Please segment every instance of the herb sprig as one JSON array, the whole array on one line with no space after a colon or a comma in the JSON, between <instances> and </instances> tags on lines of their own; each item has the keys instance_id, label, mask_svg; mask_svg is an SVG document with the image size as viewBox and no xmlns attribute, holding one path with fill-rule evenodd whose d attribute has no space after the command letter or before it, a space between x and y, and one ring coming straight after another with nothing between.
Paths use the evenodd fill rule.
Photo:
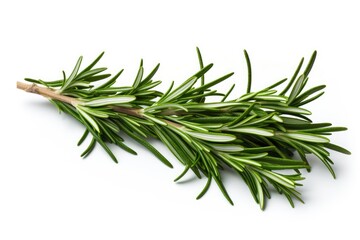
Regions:
<instances>
[{"instance_id":1,"label":"herb sprig","mask_svg":"<svg viewBox=\"0 0 360 240\"><path fill-rule=\"evenodd\" d=\"M159 63L147 76L141 62L132 86L114 86L123 69L113 76L105 73L106 68L95 68L104 53L100 54L92 63L80 71L83 57L79 58L69 77L63 71L63 79L55 81L46 81L27 78L25 80L34 84L17 83L17 88L45 96L62 112L69 114L85 126L85 130L78 143L82 145L87 137L92 139L81 156L86 158L97 144L101 145L115 163L119 161L107 145L114 144L130 153L137 154L134 150L125 144L122 135L126 134L145 147L167 166L172 167L171 162L150 144L148 138L155 138L164 143L173 154L185 167L183 171L174 181L179 181L190 169L198 178L207 177L207 182L197 199L204 195L214 180L226 199L233 204L222 180L222 173L229 170L235 172L244 180L257 203L264 209L266 198L270 198L271 188L286 197L293 207L293 198L302 201L298 188L303 178L300 169L310 170L311 166L307 159L309 154L315 155L328 169L335 179L335 174L328 149L350 155L348 150L331 143L327 136L337 131L345 131L345 127L333 127L331 123L313 123L309 118L311 112L302 107L323 95L324 84L305 90L316 56L315 52L300 75L304 59L301 60L295 72L281 92L275 90L288 80L281 80L259 91L251 91L252 78L250 58L244 50L248 71L248 85L244 94L232 100L227 100L235 85L226 93L219 93L214 87L231 77L233 73L227 74L209 82L205 82L205 74L212 68L213 64L204 65L200 51L197 47L200 70L176 87L173 81L165 94L154 89L162 82L153 79L159 67ZM207 102L209 96L219 96L219 101Z\"/></svg>"}]
</instances>

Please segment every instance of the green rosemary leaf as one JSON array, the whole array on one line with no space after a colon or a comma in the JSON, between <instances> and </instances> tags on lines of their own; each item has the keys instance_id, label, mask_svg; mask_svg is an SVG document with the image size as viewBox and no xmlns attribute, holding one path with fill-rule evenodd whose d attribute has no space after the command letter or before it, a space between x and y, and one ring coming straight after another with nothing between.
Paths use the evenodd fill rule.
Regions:
<instances>
[{"instance_id":1,"label":"green rosemary leaf","mask_svg":"<svg viewBox=\"0 0 360 240\"><path fill-rule=\"evenodd\" d=\"M295 83L295 84L289 96L287 103L290 106L292 102L293 101L294 101L296 97L300 94L301 89L306 78L306 76L305 75L301 75Z\"/></svg>"},{"instance_id":2,"label":"green rosemary leaf","mask_svg":"<svg viewBox=\"0 0 360 240\"><path fill-rule=\"evenodd\" d=\"M144 112L151 112L164 109L169 109L182 110L186 112L188 112L187 108L179 104L178 104L164 103L166 104L157 105L148 107L144 109Z\"/></svg>"},{"instance_id":3,"label":"green rosemary leaf","mask_svg":"<svg viewBox=\"0 0 360 240\"><path fill-rule=\"evenodd\" d=\"M80 114L80 116L82 116L85 120L86 121L98 132L100 132L99 126L98 125L94 119L81 108L81 106L77 106L77 108L76 108Z\"/></svg>"},{"instance_id":4,"label":"green rosemary leaf","mask_svg":"<svg viewBox=\"0 0 360 240\"><path fill-rule=\"evenodd\" d=\"M95 116L101 118L108 118L109 116L106 112L96 109L83 106L79 105L78 104L76 108L79 110L83 110L82 111L93 116Z\"/></svg>"},{"instance_id":5,"label":"green rosemary leaf","mask_svg":"<svg viewBox=\"0 0 360 240\"><path fill-rule=\"evenodd\" d=\"M290 126L292 127L296 127L296 125L306 126L310 126L311 124L311 122L301 119L290 117L284 116L282 117L284 124L292 125Z\"/></svg>"},{"instance_id":6,"label":"green rosemary leaf","mask_svg":"<svg viewBox=\"0 0 360 240\"><path fill-rule=\"evenodd\" d=\"M282 113L292 114L296 114L311 115L311 112L308 110L302 108L287 106L288 107L284 107L272 105L271 104L270 102L269 104L263 105L263 108L271 109Z\"/></svg>"},{"instance_id":7,"label":"green rosemary leaf","mask_svg":"<svg viewBox=\"0 0 360 240\"><path fill-rule=\"evenodd\" d=\"M192 118L191 121L199 123L212 123L217 124L226 123L235 119L237 117L231 116L207 116L209 117Z\"/></svg>"},{"instance_id":8,"label":"green rosemary leaf","mask_svg":"<svg viewBox=\"0 0 360 240\"><path fill-rule=\"evenodd\" d=\"M225 108L238 106L242 106L242 103L232 102L220 102L218 103L201 103L194 105L196 104L189 104L185 105L187 109L208 109Z\"/></svg>"},{"instance_id":9,"label":"green rosemary leaf","mask_svg":"<svg viewBox=\"0 0 360 240\"><path fill-rule=\"evenodd\" d=\"M304 72L304 76L307 77L309 74L313 66L317 55L317 51L314 51L305 70Z\"/></svg>"},{"instance_id":10,"label":"green rosemary leaf","mask_svg":"<svg viewBox=\"0 0 360 240\"><path fill-rule=\"evenodd\" d=\"M237 138L233 135L232 134L218 133L212 132L214 133L207 132L209 133L203 132L199 132L187 130L186 133L193 137L204 140L212 142L230 142L236 139Z\"/></svg>"},{"instance_id":11,"label":"green rosemary leaf","mask_svg":"<svg viewBox=\"0 0 360 240\"><path fill-rule=\"evenodd\" d=\"M158 70L160 66L160 62L159 64L157 64L153 70L141 81L140 85L142 85L146 84L151 80Z\"/></svg>"},{"instance_id":12,"label":"green rosemary leaf","mask_svg":"<svg viewBox=\"0 0 360 240\"><path fill-rule=\"evenodd\" d=\"M330 140L322 136L308 133L302 132L295 132L293 133L281 133L281 135L284 135L290 138L299 140L308 142L321 143L328 143L329 141Z\"/></svg>"},{"instance_id":13,"label":"green rosemary leaf","mask_svg":"<svg viewBox=\"0 0 360 240\"><path fill-rule=\"evenodd\" d=\"M133 90L133 88L131 87L114 87L108 88L108 86L100 86L99 88L95 89L96 93L105 94L115 94L119 93L126 92Z\"/></svg>"},{"instance_id":14,"label":"green rosemary leaf","mask_svg":"<svg viewBox=\"0 0 360 240\"><path fill-rule=\"evenodd\" d=\"M302 132L321 133L325 133L341 131L345 131L348 129L345 127L320 127L318 128L313 128L303 129Z\"/></svg>"},{"instance_id":15,"label":"green rosemary leaf","mask_svg":"<svg viewBox=\"0 0 360 240\"><path fill-rule=\"evenodd\" d=\"M200 67L201 70L202 68L203 70L204 66L200 50L197 46L196 48L197 54L198 55L198 59ZM205 75L201 76L201 86L203 86L205 82L205 77L203 76Z\"/></svg>"},{"instance_id":16,"label":"green rosemary leaf","mask_svg":"<svg viewBox=\"0 0 360 240\"><path fill-rule=\"evenodd\" d=\"M78 73L82 60L82 56L80 56L71 74L68 79L64 80L63 86L61 87L60 92L64 91L64 89L65 91L67 87L75 78L77 73Z\"/></svg>"},{"instance_id":17,"label":"green rosemary leaf","mask_svg":"<svg viewBox=\"0 0 360 240\"><path fill-rule=\"evenodd\" d=\"M183 94L187 91L194 85L197 80L197 77L193 77L189 79L177 88L171 92L170 91L167 95L163 95L165 96L159 100L159 104L161 102L167 103L165 102L169 102L177 98Z\"/></svg>"},{"instance_id":18,"label":"green rosemary leaf","mask_svg":"<svg viewBox=\"0 0 360 240\"><path fill-rule=\"evenodd\" d=\"M244 150L244 147L240 145L230 144L218 144L212 143L208 145L210 146L216 150L218 151L225 152L239 152Z\"/></svg>"},{"instance_id":19,"label":"green rosemary leaf","mask_svg":"<svg viewBox=\"0 0 360 240\"><path fill-rule=\"evenodd\" d=\"M311 123L311 124L308 122L306 120L304 124L302 121L303 120L297 121L297 118L296 121L293 123L288 122L288 120L286 120L287 122L283 125L288 129L292 129L290 130L296 129L307 130L317 128L323 128L328 127L332 125L331 123ZM296 122L299 122L299 124L296 124Z\"/></svg>"},{"instance_id":20,"label":"green rosemary leaf","mask_svg":"<svg viewBox=\"0 0 360 240\"><path fill-rule=\"evenodd\" d=\"M277 82L264 89L265 90L270 90L280 85L286 81L287 81L287 78L283 78L285 79L280 80Z\"/></svg>"},{"instance_id":21,"label":"green rosemary leaf","mask_svg":"<svg viewBox=\"0 0 360 240\"><path fill-rule=\"evenodd\" d=\"M149 114L143 114L143 118L144 117L154 122L155 123L165 126L168 124L164 121L153 116Z\"/></svg>"},{"instance_id":22,"label":"green rosemary leaf","mask_svg":"<svg viewBox=\"0 0 360 240\"><path fill-rule=\"evenodd\" d=\"M295 71L295 72L292 77L285 89L279 94L281 95L285 95L288 90L289 90L296 78L301 68L304 61L304 58L302 58L296 70Z\"/></svg>"},{"instance_id":23,"label":"green rosemary leaf","mask_svg":"<svg viewBox=\"0 0 360 240\"><path fill-rule=\"evenodd\" d=\"M246 117L250 114L255 105L255 103L252 103L248 108L235 119L228 124L229 127L234 126L235 126L239 123Z\"/></svg>"},{"instance_id":24,"label":"green rosemary leaf","mask_svg":"<svg viewBox=\"0 0 360 240\"><path fill-rule=\"evenodd\" d=\"M257 92L253 92L245 94L237 99L236 102L243 102L251 99L257 95L259 93Z\"/></svg>"},{"instance_id":25,"label":"green rosemary leaf","mask_svg":"<svg viewBox=\"0 0 360 240\"><path fill-rule=\"evenodd\" d=\"M275 146L266 146L262 147L256 147L244 148L243 151L249 153L259 153L264 152L271 151L275 150Z\"/></svg>"},{"instance_id":26,"label":"green rosemary leaf","mask_svg":"<svg viewBox=\"0 0 360 240\"><path fill-rule=\"evenodd\" d=\"M244 53L246 61L248 73L248 76L247 91L245 92L250 93L251 89L252 75L251 64L250 59L246 50L244 50Z\"/></svg>"},{"instance_id":27,"label":"green rosemary leaf","mask_svg":"<svg viewBox=\"0 0 360 240\"><path fill-rule=\"evenodd\" d=\"M174 182L176 182L180 180L185 174L186 176L186 174L190 168L190 167L188 164L184 169L182 173L176 178L175 177Z\"/></svg>"},{"instance_id":28,"label":"green rosemary leaf","mask_svg":"<svg viewBox=\"0 0 360 240\"><path fill-rule=\"evenodd\" d=\"M238 162L242 164L250 165L258 167L261 167L261 164L258 162L242 157L238 157L233 155L227 154L222 154L223 157L227 159L231 159L230 160Z\"/></svg>"},{"instance_id":29,"label":"green rosemary leaf","mask_svg":"<svg viewBox=\"0 0 360 240\"><path fill-rule=\"evenodd\" d=\"M141 144L145 147L151 152L163 163L167 166L171 168L173 168L173 166L158 150L152 146L149 142L133 133L126 128L127 127L122 127L122 128L126 133L128 135L135 140Z\"/></svg>"},{"instance_id":30,"label":"green rosemary leaf","mask_svg":"<svg viewBox=\"0 0 360 240\"><path fill-rule=\"evenodd\" d=\"M139 69L133 84L133 88L136 89L139 85L142 79L144 70L142 64L143 66L143 60L141 60Z\"/></svg>"},{"instance_id":31,"label":"green rosemary leaf","mask_svg":"<svg viewBox=\"0 0 360 240\"><path fill-rule=\"evenodd\" d=\"M312 97L297 104L297 106L301 106L309 103L313 101L322 96L325 92L322 92L318 94L313 97Z\"/></svg>"},{"instance_id":32,"label":"green rosemary leaf","mask_svg":"<svg viewBox=\"0 0 360 240\"><path fill-rule=\"evenodd\" d=\"M135 151L131 148L125 144L121 141L120 142L117 138L115 142L114 142L117 146L121 148L125 151L133 155L137 155L137 152Z\"/></svg>"},{"instance_id":33,"label":"green rosemary leaf","mask_svg":"<svg viewBox=\"0 0 360 240\"><path fill-rule=\"evenodd\" d=\"M263 136L274 136L274 132L272 130L259 128L255 127L240 127L238 128L233 128L227 129L227 131L234 132L250 134L258 135Z\"/></svg>"},{"instance_id":34,"label":"green rosemary leaf","mask_svg":"<svg viewBox=\"0 0 360 240\"><path fill-rule=\"evenodd\" d=\"M172 81L168 89L163 95L162 97L158 102L162 99L168 96L170 92L171 92L174 85L174 81Z\"/></svg>"},{"instance_id":35,"label":"green rosemary leaf","mask_svg":"<svg viewBox=\"0 0 360 240\"><path fill-rule=\"evenodd\" d=\"M290 188L294 188L295 186L294 182L291 181L285 177L280 174L267 170L259 170L259 168L253 168L262 175L268 178L285 187Z\"/></svg>"},{"instance_id":36,"label":"green rosemary leaf","mask_svg":"<svg viewBox=\"0 0 360 240\"><path fill-rule=\"evenodd\" d=\"M344 148L334 144L330 143L324 143L323 146L329 149L345 154L350 155L351 153L351 152Z\"/></svg>"},{"instance_id":37,"label":"green rosemary leaf","mask_svg":"<svg viewBox=\"0 0 360 240\"><path fill-rule=\"evenodd\" d=\"M115 123L108 119L104 119L102 122L105 126L111 130L116 133L120 132L120 129L119 128Z\"/></svg>"},{"instance_id":38,"label":"green rosemary leaf","mask_svg":"<svg viewBox=\"0 0 360 240\"><path fill-rule=\"evenodd\" d=\"M261 184L262 182L261 178L256 174L254 173L254 177L255 176L257 176L253 178L256 185L257 193L257 197L260 207L260 209L264 209L265 200L264 197L263 189Z\"/></svg>"},{"instance_id":39,"label":"green rosemary leaf","mask_svg":"<svg viewBox=\"0 0 360 240\"><path fill-rule=\"evenodd\" d=\"M76 76L76 80L78 81L83 79L87 79L89 77L93 76L106 70L108 69L106 68L96 68L98 69L93 69L79 74Z\"/></svg>"},{"instance_id":40,"label":"green rosemary leaf","mask_svg":"<svg viewBox=\"0 0 360 240\"><path fill-rule=\"evenodd\" d=\"M234 204L232 200L226 190L222 182L219 178L214 176L215 177L213 177L215 181L220 189L224 196L228 201L231 205L235 205Z\"/></svg>"},{"instance_id":41,"label":"green rosemary leaf","mask_svg":"<svg viewBox=\"0 0 360 240\"><path fill-rule=\"evenodd\" d=\"M46 85L48 87L59 87L63 84L63 80L50 81L46 81L38 80L30 78L24 78L25 81L30 82L37 84Z\"/></svg>"},{"instance_id":42,"label":"green rosemary leaf","mask_svg":"<svg viewBox=\"0 0 360 240\"><path fill-rule=\"evenodd\" d=\"M169 116L165 118L167 119L177 123L181 124L181 125L186 127L192 130L200 132L209 132L208 129L207 129L196 123L189 122L181 120L177 120L176 118L170 117Z\"/></svg>"},{"instance_id":43,"label":"green rosemary leaf","mask_svg":"<svg viewBox=\"0 0 360 240\"><path fill-rule=\"evenodd\" d=\"M79 75L80 75L92 69L99 61L101 59L105 52L102 52L93 62L82 71Z\"/></svg>"},{"instance_id":44,"label":"green rosemary leaf","mask_svg":"<svg viewBox=\"0 0 360 240\"><path fill-rule=\"evenodd\" d=\"M270 156L266 156L260 159L261 162L265 162L274 164L285 165L290 165L295 164L299 165L304 164L304 162L299 160L291 159Z\"/></svg>"},{"instance_id":45,"label":"green rosemary leaf","mask_svg":"<svg viewBox=\"0 0 360 240\"><path fill-rule=\"evenodd\" d=\"M277 101L284 102L288 99L286 97L282 96L274 96L270 95L266 96L262 96L258 94L258 95L254 97L255 100L259 100L272 101Z\"/></svg>"},{"instance_id":46,"label":"green rosemary leaf","mask_svg":"<svg viewBox=\"0 0 360 240\"><path fill-rule=\"evenodd\" d=\"M311 95L325 88L327 86L325 85L319 85L321 86L314 87L306 91L302 94L297 97L294 101L293 104L296 105L300 103L310 96Z\"/></svg>"},{"instance_id":47,"label":"green rosemary leaf","mask_svg":"<svg viewBox=\"0 0 360 240\"><path fill-rule=\"evenodd\" d=\"M109 90L108 88L112 86L116 81L120 75L121 75L124 70L123 69L121 70L114 76L109 80L104 83L96 88L97 91L101 89L105 90ZM132 89L131 87L130 89Z\"/></svg>"},{"instance_id":48,"label":"green rosemary leaf","mask_svg":"<svg viewBox=\"0 0 360 240\"><path fill-rule=\"evenodd\" d=\"M198 200L204 196L204 195L208 190L211 184L212 178L211 174L208 178L207 182L203 189L196 198Z\"/></svg>"},{"instance_id":49,"label":"green rosemary leaf","mask_svg":"<svg viewBox=\"0 0 360 240\"><path fill-rule=\"evenodd\" d=\"M104 141L101 138L98 134L98 133L94 131L91 125L89 125L89 124L85 118L85 116L81 114L79 115L82 122L93 136L96 140L104 149L115 163L119 163L118 162L116 158Z\"/></svg>"},{"instance_id":50,"label":"green rosemary leaf","mask_svg":"<svg viewBox=\"0 0 360 240\"><path fill-rule=\"evenodd\" d=\"M111 74L99 74L101 75L90 76L86 78L86 81L91 83L106 79L107 78L111 76ZM91 88L91 86L88 87ZM67 91L69 91L68 89Z\"/></svg>"},{"instance_id":51,"label":"green rosemary leaf","mask_svg":"<svg viewBox=\"0 0 360 240\"><path fill-rule=\"evenodd\" d=\"M224 96L221 101L222 102L224 102L231 93L233 90L235 86L235 84L233 84L226 94Z\"/></svg>"},{"instance_id":52,"label":"green rosemary leaf","mask_svg":"<svg viewBox=\"0 0 360 240\"><path fill-rule=\"evenodd\" d=\"M274 113L271 118L273 120L280 123L283 123L283 121L282 117L281 117L275 113Z\"/></svg>"},{"instance_id":53,"label":"green rosemary leaf","mask_svg":"<svg viewBox=\"0 0 360 240\"><path fill-rule=\"evenodd\" d=\"M100 98L89 100L85 102L81 103L81 105L91 107L95 107L111 105L116 105L126 103L128 103L135 100L136 98L135 96L129 95L121 95L119 96L103 98Z\"/></svg>"},{"instance_id":54,"label":"green rosemary leaf","mask_svg":"<svg viewBox=\"0 0 360 240\"><path fill-rule=\"evenodd\" d=\"M183 102L187 102L189 100L192 102L197 102L201 103L201 101L197 101L197 99L201 98L201 99L206 97L213 96L223 96L225 95L221 93L217 93L217 90L213 90L202 94L198 94L188 95L182 97Z\"/></svg>"},{"instance_id":55,"label":"green rosemary leaf","mask_svg":"<svg viewBox=\"0 0 360 240\"><path fill-rule=\"evenodd\" d=\"M88 135L89 131L86 129L83 134L81 138L79 140L77 144L77 146L80 146L86 138Z\"/></svg>"},{"instance_id":56,"label":"green rosemary leaf","mask_svg":"<svg viewBox=\"0 0 360 240\"><path fill-rule=\"evenodd\" d=\"M201 85L201 87L196 88L192 90L188 91L188 94L192 94L196 92L200 92L201 94L204 90L208 89L213 86L216 85L232 76L235 73L231 73L227 74L221 77L206 84Z\"/></svg>"},{"instance_id":57,"label":"green rosemary leaf","mask_svg":"<svg viewBox=\"0 0 360 240\"><path fill-rule=\"evenodd\" d=\"M196 82L199 78L205 74L213 65L214 64L209 64L191 77L182 84L177 88L171 92L170 92L158 101L159 103L162 102L168 102L173 100L177 98L188 91Z\"/></svg>"},{"instance_id":58,"label":"green rosemary leaf","mask_svg":"<svg viewBox=\"0 0 360 240\"><path fill-rule=\"evenodd\" d=\"M223 160L232 168L238 171L239 172L244 172L245 167L241 161L235 161L232 159L231 159L224 157Z\"/></svg>"},{"instance_id":59,"label":"green rosemary leaf","mask_svg":"<svg viewBox=\"0 0 360 240\"><path fill-rule=\"evenodd\" d=\"M96 144L96 141L94 137L93 137L90 143L83 153L82 152L81 157L85 157L84 158L88 156L92 151L94 148Z\"/></svg>"},{"instance_id":60,"label":"green rosemary leaf","mask_svg":"<svg viewBox=\"0 0 360 240\"><path fill-rule=\"evenodd\" d=\"M243 124L240 125L244 126L255 125L259 125L260 123L264 123L263 122L273 118L273 116L277 113L273 113L266 115L262 117L255 119L254 119Z\"/></svg>"},{"instance_id":61,"label":"green rosemary leaf","mask_svg":"<svg viewBox=\"0 0 360 240\"><path fill-rule=\"evenodd\" d=\"M267 152L263 152L261 153L243 153L240 155L235 155L233 156L238 156L245 159L261 159L267 156L268 154Z\"/></svg>"},{"instance_id":62,"label":"green rosemary leaf","mask_svg":"<svg viewBox=\"0 0 360 240\"><path fill-rule=\"evenodd\" d=\"M179 150L178 145L172 144L169 137L164 134L156 127L155 126L154 130L157 135L161 141L165 144L178 160L184 164L185 164L185 160L186 158L183 154L183 152Z\"/></svg>"},{"instance_id":63,"label":"green rosemary leaf","mask_svg":"<svg viewBox=\"0 0 360 240\"><path fill-rule=\"evenodd\" d=\"M149 80L149 83L145 85L146 84L142 84L139 88L138 86L137 91L141 92L147 90L152 89L162 83L161 81L157 81L151 82ZM143 83L143 82L144 81L140 82ZM138 92L137 94L139 94ZM162 96L162 93L161 94Z\"/></svg>"}]
</instances>

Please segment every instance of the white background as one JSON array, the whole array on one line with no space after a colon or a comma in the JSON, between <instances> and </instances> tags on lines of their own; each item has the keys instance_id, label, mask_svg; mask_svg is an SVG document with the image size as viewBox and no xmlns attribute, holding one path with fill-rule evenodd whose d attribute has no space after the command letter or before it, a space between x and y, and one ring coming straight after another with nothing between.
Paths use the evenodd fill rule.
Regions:
<instances>
[{"instance_id":1,"label":"white background","mask_svg":"<svg viewBox=\"0 0 360 240\"><path fill-rule=\"evenodd\" d=\"M1 94L0 177L0 239L221 239L315 239L358 239L359 191L358 116L359 69L360 65L359 8L354 1L173 1L13 1L0 2L0 25L1 29L0 62L2 88ZM83 130L82 126L64 114L60 115L45 99L15 89L15 82L27 77L53 80L61 77L61 70L71 71L79 55L83 55L87 64L102 51L107 51L100 66L107 66L112 73L124 67L123 84L130 83L136 73L140 58L144 58L145 68L149 71L158 61L162 64L157 78L163 80L162 91L173 80L179 83L198 70L195 46L201 47L206 64L212 62L216 64L208 76L208 80L235 70L235 76L219 87L224 91L236 81L237 85L232 97L244 93L246 82L245 62L242 53L244 47L248 50L253 64L254 80L253 89L258 89L292 74L301 57L309 58L313 50L318 50L318 58L310 78L310 86L327 84L326 95L308 106L313 113L312 119L349 127L349 131L332 136L334 142L350 149L354 155L332 154L338 178L334 181L323 165L314 159L312 173L308 174L301 191L306 204L297 203L293 210L284 197L274 194L263 212L255 203L245 185L237 177L225 175L224 180L235 203L233 207L227 203L214 183L207 194L199 202L195 198L204 185L206 180L196 180L189 173L180 184L172 181L183 169L160 143L154 143L174 163L174 169L168 169L139 145L129 142L138 152L137 157L114 148L120 164L115 165L99 146L85 161L78 157L85 146L76 147L76 143Z\"/></svg>"}]
</instances>

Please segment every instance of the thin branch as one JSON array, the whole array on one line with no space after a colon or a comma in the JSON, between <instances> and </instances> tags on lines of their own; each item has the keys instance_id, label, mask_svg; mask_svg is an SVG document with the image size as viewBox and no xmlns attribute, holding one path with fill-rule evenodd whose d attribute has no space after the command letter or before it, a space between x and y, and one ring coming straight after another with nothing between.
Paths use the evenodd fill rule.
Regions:
<instances>
[{"instance_id":1,"label":"thin branch","mask_svg":"<svg viewBox=\"0 0 360 240\"><path fill-rule=\"evenodd\" d=\"M53 99L54 100L58 100L62 102L70 104L74 106L75 106L80 103L80 101L74 98L62 95L59 93L50 88L41 87L35 84L28 84L20 82L17 82L17 88L25 91L26 92L38 94L47 98Z\"/></svg>"},{"instance_id":2,"label":"thin branch","mask_svg":"<svg viewBox=\"0 0 360 240\"><path fill-rule=\"evenodd\" d=\"M38 94L47 98L53 99L54 100L58 100L62 102L70 104L74 106L82 102L72 97L65 96L57 92L50 88L42 87L35 84L28 84L20 82L17 82L17 88L25 91L26 92ZM129 108L117 106L113 106L112 109L115 111L136 117L141 118L145 118L142 114L142 108ZM182 128L183 126L177 123L164 119L163 121L172 126L178 128Z\"/></svg>"}]
</instances>

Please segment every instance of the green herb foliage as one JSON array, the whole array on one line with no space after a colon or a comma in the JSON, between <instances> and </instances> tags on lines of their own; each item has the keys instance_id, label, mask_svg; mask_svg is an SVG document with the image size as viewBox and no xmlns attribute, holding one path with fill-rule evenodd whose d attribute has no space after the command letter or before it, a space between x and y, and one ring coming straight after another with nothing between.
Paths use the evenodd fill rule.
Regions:
<instances>
[{"instance_id":1,"label":"green herb foliage","mask_svg":"<svg viewBox=\"0 0 360 240\"><path fill-rule=\"evenodd\" d=\"M332 132L347 130L343 127L334 127L329 123L313 123L309 118L311 112L302 106L323 95L324 84L309 89L305 89L310 71L316 58L316 51L302 73L303 58L294 74L280 93L274 88L279 88L288 80L284 79L259 91L251 91L251 67L249 55L244 51L248 70L248 86L244 94L232 100L226 100L234 88L234 84L227 93L220 93L215 89L216 85L228 79L233 73L227 74L211 81L205 81L205 74L212 68L213 64L204 65L200 50L196 49L200 65L199 71L176 87L173 82L165 93L159 92L154 88L162 82L153 79L159 64L146 76L142 60L132 86L114 86L123 69L113 76L104 72L106 68L95 68L103 53L80 72L82 57L80 57L68 78L63 71L63 79L56 81L46 81L31 79L26 80L53 89L58 93L76 99L76 104L65 103L54 99L50 100L59 110L71 115L85 126L85 131L77 145L82 144L86 138L91 138L90 144L80 156L87 157L98 143L116 163L118 160L107 145L114 144L132 154L137 153L125 144L121 134L126 134L149 150L168 167L172 167L171 162L150 144L148 138L155 138L164 143L178 160L185 166L184 171L174 181L178 181L191 170L198 178L205 177L209 180L196 199L205 195L213 179L229 203L233 203L222 181L222 174L227 171L234 171L244 180L255 200L262 210L273 189L286 197L292 206L294 198L302 202L300 194L297 189L303 179L300 168L310 171L311 167L307 159L309 154L315 155L329 170L331 174L335 177L328 149L350 154L346 149L331 143L328 137ZM219 101L206 101L211 96L219 96Z\"/></svg>"}]
</instances>

